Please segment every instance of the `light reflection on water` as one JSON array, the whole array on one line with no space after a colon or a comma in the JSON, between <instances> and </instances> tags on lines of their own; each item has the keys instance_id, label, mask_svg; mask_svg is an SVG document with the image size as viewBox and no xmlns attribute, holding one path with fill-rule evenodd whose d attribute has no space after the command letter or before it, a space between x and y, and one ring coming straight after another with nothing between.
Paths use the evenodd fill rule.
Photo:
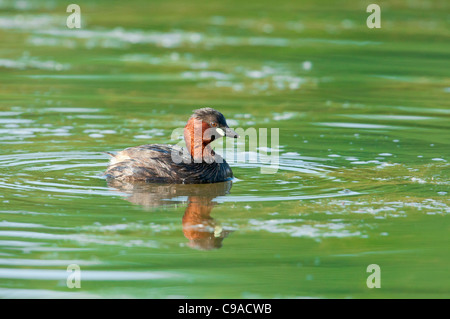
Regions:
<instances>
[{"instance_id":1,"label":"light reflection on water","mask_svg":"<svg viewBox=\"0 0 450 319\"><path fill-rule=\"evenodd\" d=\"M361 29L355 17L342 18L355 9L352 1L330 11L327 23L315 18L292 16L281 21L269 15L245 17L245 2L212 13L192 12L195 23L172 28L185 18L171 11L163 25L140 23L142 2L122 8L111 4L110 9L123 19L115 24L91 13L89 24L77 31L61 28L67 16L56 11L54 1L40 1L38 13L32 1L0 1L0 8L11 10L0 15L3 46L0 50L0 145L0 296L26 298L172 297L364 297L365 266L378 262L388 275L387 288L370 296L448 296L448 283L440 275L448 264L446 237L448 233L449 140L448 75L443 52L449 51L440 40L445 28L423 22L422 36L413 36L410 27L395 20L395 14L404 10L400 2L387 21L398 27L384 29L386 38ZM187 185L108 185L102 176L108 160L107 152L147 143L177 143L169 139L173 129L183 127L193 108L212 106L223 112L232 127L280 128L279 164L276 174L260 174L267 163L228 160L236 177L232 183L199 186ZM67 264L76 263L83 268L83 291L70 293L65 285ZM245 150L245 160L255 155ZM401 42L406 31L410 42Z\"/></svg>"}]
</instances>

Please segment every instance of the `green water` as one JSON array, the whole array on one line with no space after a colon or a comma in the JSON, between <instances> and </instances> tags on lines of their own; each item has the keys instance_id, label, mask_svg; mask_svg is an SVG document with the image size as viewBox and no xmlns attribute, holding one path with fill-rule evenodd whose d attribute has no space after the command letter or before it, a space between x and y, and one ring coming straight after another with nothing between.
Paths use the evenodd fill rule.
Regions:
<instances>
[{"instance_id":1,"label":"green water","mask_svg":"<svg viewBox=\"0 0 450 319\"><path fill-rule=\"evenodd\" d=\"M4 298L79 298L303 298L450 298L449 243L450 78L448 1L380 1L382 29L367 29L367 1L282 1L275 4L271 1L77 1L82 10L82 29L67 29L66 1L10 1L0 0L0 296ZM209 186L150 186L133 189L109 186L101 176L109 160L105 152L148 143L178 143L170 137L174 129L183 127L194 108L210 106L223 112L231 128L279 128L279 168L274 174L263 174L264 162L229 161L236 178L232 184ZM381 288L368 289L366 282L369 264L379 264L381 271ZM78 264L81 270L81 288L67 288L68 264Z\"/></svg>"}]
</instances>

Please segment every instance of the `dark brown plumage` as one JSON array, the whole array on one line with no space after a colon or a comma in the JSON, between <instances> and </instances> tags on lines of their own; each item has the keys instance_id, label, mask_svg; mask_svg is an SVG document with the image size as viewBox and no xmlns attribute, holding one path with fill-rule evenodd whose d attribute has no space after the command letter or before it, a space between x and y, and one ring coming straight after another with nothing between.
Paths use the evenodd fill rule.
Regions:
<instances>
[{"instance_id":1,"label":"dark brown plumage","mask_svg":"<svg viewBox=\"0 0 450 319\"><path fill-rule=\"evenodd\" d=\"M224 116L219 112L211 108L205 108L194 111L185 128L184 133L187 149L174 145L151 144L128 148L113 156L107 169L105 175L108 180L114 179L128 182L139 181L158 183L195 184L200 183L214 183L230 180L233 176L232 170L223 158L218 155L210 148L209 143L222 136L237 138L238 134L228 127Z\"/></svg>"}]
</instances>

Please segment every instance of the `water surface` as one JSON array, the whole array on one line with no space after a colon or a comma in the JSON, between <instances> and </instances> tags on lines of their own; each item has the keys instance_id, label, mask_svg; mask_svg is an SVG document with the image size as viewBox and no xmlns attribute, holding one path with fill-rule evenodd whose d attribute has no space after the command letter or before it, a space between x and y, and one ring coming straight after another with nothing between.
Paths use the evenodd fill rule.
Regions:
<instances>
[{"instance_id":1,"label":"water surface","mask_svg":"<svg viewBox=\"0 0 450 319\"><path fill-rule=\"evenodd\" d=\"M136 1L121 2L99 1L80 2L83 24L80 30L66 29L65 3L58 1L0 1L0 201L0 296L4 298L119 298L123 297L142 298L449 298L448 278L450 104L448 4L444 1L382 3L382 29L371 30L366 27L365 2L344 1L337 6L331 1L281 2L275 8L272 2ZM108 152L147 143L178 143L170 137L174 129L183 127L193 109L208 106L221 110L232 128L280 128L279 167L275 174L261 174L267 163L229 160L236 178L233 182L211 186L108 185L101 175L108 163ZM370 289L366 287L367 265L378 264L382 270L381 289ZM82 274L81 289L69 289L66 284L68 264L79 264Z\"/></svg>"}]
</instances>

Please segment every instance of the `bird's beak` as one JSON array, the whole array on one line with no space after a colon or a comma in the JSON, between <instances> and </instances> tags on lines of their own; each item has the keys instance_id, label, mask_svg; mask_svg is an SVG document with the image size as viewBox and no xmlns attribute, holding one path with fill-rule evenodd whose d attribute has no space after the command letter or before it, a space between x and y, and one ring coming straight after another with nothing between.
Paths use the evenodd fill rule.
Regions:
<instances>
[{"instance_id":1,"label":"bird's beak","mask_svg":"<svg viewBox=\"0 0 450 319\"><path fill-rule=\"evenodd\" d=\"M228 127L225 130L225 135L228 137L235 138L239 138L239 136L235 131Z\"/></svg>"},{"instance_id":2,"label":"bird's beak","mask_svg":"<svg viewBox=\"0 0 450 319\"><path fill-rule=\"evenodd\" d=\"M216 128L216 130L221 136L225 136L233 138L239 138L239 136L235 131L228 127L223 127L225 128Z\"/></svg>"}]
</instances>

